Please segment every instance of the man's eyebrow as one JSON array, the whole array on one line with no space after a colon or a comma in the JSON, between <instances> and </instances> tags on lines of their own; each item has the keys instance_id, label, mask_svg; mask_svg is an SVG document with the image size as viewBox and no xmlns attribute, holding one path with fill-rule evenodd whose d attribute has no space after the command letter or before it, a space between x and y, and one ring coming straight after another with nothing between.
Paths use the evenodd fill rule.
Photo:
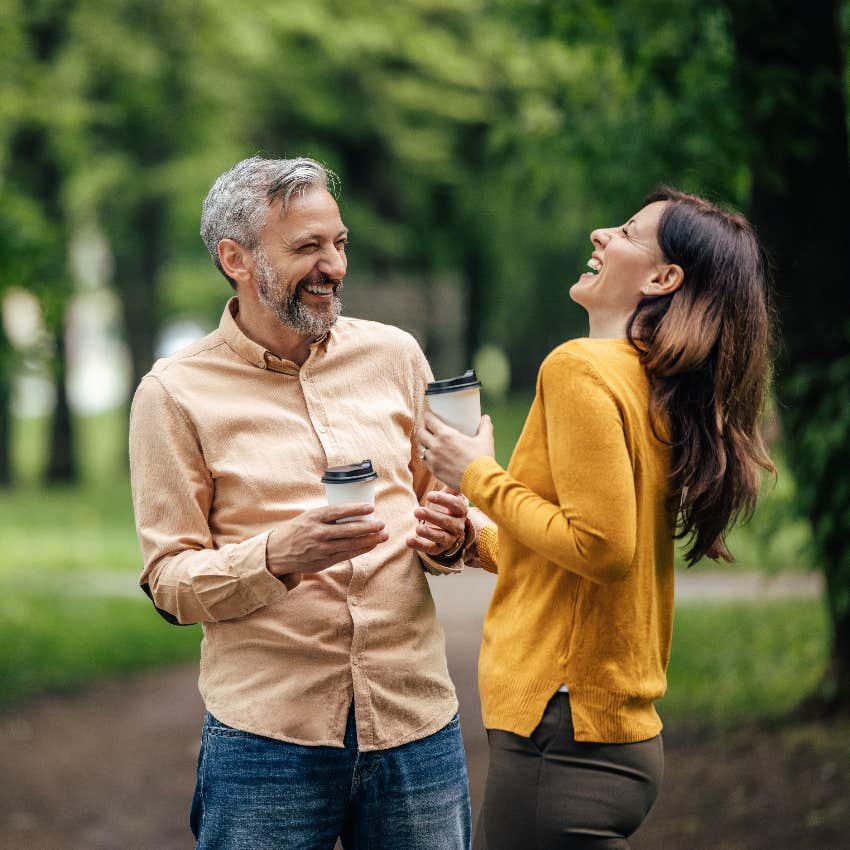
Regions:
<instances>
[{"instance_id":1,"label":"man's eyebrow","mask_svg":"<svg viewBox=\"0 0 850 850\"><path fill-rule=\"evenodd\" d=\"M303 233L296 237L294 241L296 243L301 243L309 241L322 241L323 235L316 233ZM348 228L344 227L335 235L334 240L338 239L344 236L348 236L349 232Z\"/></svg>"}]
</instances>

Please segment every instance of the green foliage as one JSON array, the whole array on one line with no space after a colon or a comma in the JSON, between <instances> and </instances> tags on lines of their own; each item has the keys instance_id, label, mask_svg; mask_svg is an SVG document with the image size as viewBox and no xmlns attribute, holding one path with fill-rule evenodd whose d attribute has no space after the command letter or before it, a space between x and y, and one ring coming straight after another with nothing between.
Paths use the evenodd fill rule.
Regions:
<instances>
[{"instance_id":1,"label":"green foliage","mask_svg":"<svg viewBox=\"0 0 850 850\"><path fill-rule=\"evenodd\" d=\"M584 269L591 250L588 235L593 228L622 222L657 183L666 182L744 206L748 187L748 173L740 129L739 104L731 77L733 54L723 11L715 4L586 1L568 5L545 1L532 4L502 3L506 15L549 53L557 50L558 60L540 72L536 89L523 94L539 110L545 106L549 120L509 120L492 127L493 163L501 162L498 200L489 198L493 221L487 222L497 236L496 273L484 336L507 346L519 387L529 385L544 354L564 339L586 332L585 314L570 304L566 291Z\"/></svg>"},{"instance_id":2,"label":"green foliage","mask_svg":"<svg viewBox=\"0 0 850 850\"><path fill-rule=\"evenodd\" d=\"M789 460L799 479L794 499L800 513L811 518L814 543L824 568L830 593L830 608L835 620L850 618L850 548L847 544L847 532L850 527L850 480L845 472L850 468L850 447L847 436L850 432L850 354L834 360L826 369L799 365L785 385L789 433L788 448Z\"/></svg>"},{"instance_id":3,"label":"green foliage","mask_svg":"<svg viewBox=\"0 0 850 850\"><path fill-rule=\"evenodd\" d=\"M662 718L670 722L693 726L732 726L742 721L780 716L793 708L812 691L825 668L828 656L828 618L822 602L810 600L790 600L748 604L690 603L677 606L668 676L668 692L658 705Z\"/></svg>"},{"instance_id":4,"label":"green foliage","mask_svg":"<svg viewBox=\"0 0 850 850\"><path fill-rule=\"evenodd\" d=\"M508 348L516 387L528 387L544 354L562 340L582 331L585 317L568 299L567 288L584 268L591 228L623 219L657 181L667 180L743 203L748 181L730 76L733 55L722 8L715 4L580 1L574 4L412 0L391 4L253 0L237 7L219 0L154 5L128 0L107 6L90 0L77 0L65 6L54 57L41 64L24 51L19 65L41 80L43 121L65 170L63 192L68 215L76 222L96 220L107 232L118 261L118 285L129 299L146 263L158 284L147 293L159 320L194 310L208 318L227 290L211 268L197 237L198 206L212 179L236 160L259 151L272 156L306 153L326 160L343 178L343 213L352 230L358 268L412 267L419 270L474 268L486 286L478 308L482 339ZM42 12L17 4L8 39L28 29ZM166 213L164 224L150 216L158 203Z\"/></svg>"},{"instance_id":5,"label":"green foliage","mask_svg":"<svg viewBox=\"0 0 850 850\"><path fill-rule=\"evenodd\" d=\"M0 293L9 286L33 287L49 277L52 271L49 260L58 250L55 228L45 217L42 209L33 198L7 184L0 186L0 202L3 212L0 218Z\"/></svg>"}]
</instances>

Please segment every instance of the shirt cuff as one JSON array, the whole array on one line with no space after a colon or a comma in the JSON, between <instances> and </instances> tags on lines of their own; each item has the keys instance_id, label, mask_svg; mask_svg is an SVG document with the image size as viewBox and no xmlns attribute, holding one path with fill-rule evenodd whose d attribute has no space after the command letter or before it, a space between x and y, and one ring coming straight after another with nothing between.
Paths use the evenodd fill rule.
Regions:
<instances>
[{"instance_id":1,"label":"shirt cuff","mask_svg":"<svg viewBox=\"0 0 850 850\"><path fill-rule=\"evenodd\" d=\"M419 552L425 571L433 575L445 575L461 573L466 562L466 556L470 547L474 545L476 534L474 526L468 515L465 520L464 537L462 544L450 555L429 555Z\"/></svg>"},{"instance_id":2,"label":"shirt cuff","mask_svg":"<svg viewBox=\"0 0 850 850\"><path fill-rule=\"evenodd\" d=\"M243 571L242 576L246 589L253 598L257 608L276 602L297 586L301 579L302 573L293 573L278 579L268 570L266 550L271 529L245 541L240 547L240 559L247 568Z\"/></svg>"}]
</instances>

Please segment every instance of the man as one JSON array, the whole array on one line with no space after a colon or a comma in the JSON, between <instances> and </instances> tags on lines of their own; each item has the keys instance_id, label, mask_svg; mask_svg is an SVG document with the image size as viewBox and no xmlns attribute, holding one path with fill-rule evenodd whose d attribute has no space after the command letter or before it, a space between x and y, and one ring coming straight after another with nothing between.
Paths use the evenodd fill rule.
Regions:
<instances>
[{"instance_id":1,"label":"man","mask_svg":"<svg viewBox=\"0 0 850 850\"><path fill-rule=\"evenodd\" d=\"M236 290L215 332L155 365L136 391L131 416L131 470L137 529L146 564L140 582L166 620L178 623L203 622L200 686L206 709L191 822L198 848L332 848L339 835L346 847L394 850L464 850L470 841L468 786L454 690L447 671L443 637L422 567L434 573L458 572L468 538L465 501L454 492L438 492L414 439L431 370L413 337L393 327L340 316L348 233L331 192L333 176L312 159L266 160L255 157L239 163L215 182L204 203L200 231L215 264ZM326 467L358 462L369 457L379 475L376 504L327 507L320 478Z\"/></svg>"}]
</instances>

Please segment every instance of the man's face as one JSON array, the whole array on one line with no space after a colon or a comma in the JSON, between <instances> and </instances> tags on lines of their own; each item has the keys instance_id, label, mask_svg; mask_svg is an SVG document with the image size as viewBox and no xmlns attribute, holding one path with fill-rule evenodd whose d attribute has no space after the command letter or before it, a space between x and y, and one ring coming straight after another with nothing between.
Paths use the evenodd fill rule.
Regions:
<instances>
[{"instance_id":1,"label":"man's face","mask_svg":"<svg viewBox=\"0 0 850 850\"><path fill-rule=\"evenodd\" d=\"M281 321L304 337L315 339L325 334L339 317L342 306L340 296L347 267L345 250L348 232L342 222L337 204L325 189L315 188L292 198L285 216L281 214L280 202L271 205L259 246L254 253L255 269L259 298L263 304L273 310Z\"/></svg>"}]
</instances>

